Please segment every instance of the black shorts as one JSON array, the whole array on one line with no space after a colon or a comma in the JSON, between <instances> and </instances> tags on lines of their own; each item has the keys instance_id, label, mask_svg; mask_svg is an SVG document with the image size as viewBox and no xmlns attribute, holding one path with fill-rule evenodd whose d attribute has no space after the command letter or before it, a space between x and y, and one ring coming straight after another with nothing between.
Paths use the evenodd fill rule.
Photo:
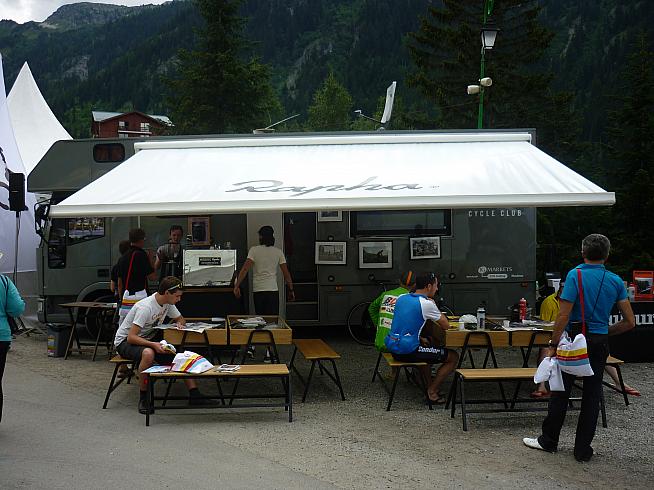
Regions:
<instances>
[{"instance_id":1,"label":"black shorts","mask_svg":"<svg viewBox=\"0 0 654 490\"><path fill-rule=\"evenodd\" d=\"M430 346L426 347L420 346L413 353L405 354L392 354L393 358L401 362L424 362L430 364L436 364L446 362L448 355L448 349L443 347L434 347Z\"/></svg>"},{"instance_id":2,"label":"black shorts","mask_svg":"<svg viewBox=\"0 0 654 490\"><path fill-rule=\"evenodd\" d=\"M148 347L139 345L129 344L127 340L125 340L116 347L116 350L123 358L135 361L137 367L140 363L142 352ZM174 355L172 354L161 354L155 352L155 364L164 365L169 365L173 363Z\"/></svg>"}]
</instances>

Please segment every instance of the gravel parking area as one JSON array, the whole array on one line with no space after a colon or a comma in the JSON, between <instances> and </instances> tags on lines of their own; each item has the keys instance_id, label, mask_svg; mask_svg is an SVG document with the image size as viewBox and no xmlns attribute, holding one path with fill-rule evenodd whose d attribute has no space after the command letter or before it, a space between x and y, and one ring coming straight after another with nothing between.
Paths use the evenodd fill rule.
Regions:
<instances>
[{"instance_id":1,"label":"gravel parking area","mask_svg":"<svg viewBox=\"0 0 654 490\"><path fill-rule=\"evenodd\" d=\"M538 435L544 413L473 414L469 418L469 432L462 432L460 411L454 419L441 407L428 411L417 388L401 378L392 411L385 412L387 396L379 382L370 383L377 351L356 344L337 330L325 339L342 357L338 364L347 400L341 401L336 388L326 376L316 375L306 403L301 404L301 384L294 381L294 422L289 424L281 410L170 411L155 414L148 429L136 409L138 395L136 387L124 384L113 394L107 410L101 409L112 368L103 349L98 361L91 363L89 354L64 359L47 358L44 336L21 337L14 343L9 355L5 384L5 412L0 431L0 472L10 471L17 448L2 448L7 432L19 429L6 421L22 416L13 407L47 410L50 416L70 417L70 412L54 413L66 404L49 406L35 390L33 400L11 398L18 382L25 389L44 381L55 384L64 397L71 392L88 402L88 409L82 404L75 409L77 416L113 426L115 437L147 438L147 448L134 447L132 457L139 460L152 445L167 445L171 461L183 445L170 440L171 436L184 438L185 444L228 447L287 472L274 481L263 476L262 488L295 488L326 485L341 488L527 488L531 487L600 488L650 488L654 477L651 415L654 409L653 364L625 364L622 370L626 381L641 390L641 398L630 397L630 407L625 407L621 395L605 389L609 428L598 427L594 443L595 455L591 463L577 464L572 454L577 412L569 412L558 453L549 454L525 448L521 437ZM160 479L152 487L173 486L185 468L175 464L162 465ZM91 441L83 435L92 428L79 426L79 451L93 451L92 445L113 447L111 440ZM224 461L209 454L199 454L208 475L224 472ZM500 366L519 366L521 362L518 351L497 350ZM473 390L481 396L496 396L497 385L481 385ZM15 436L16 444L31 444L35 465L41 457L39 445ZM56 469L49 472L49 488L57 488L58 476ZM43 437L58 437L56 428L42 429ZM47 482L34 481L14 486L45 487ZM280 356L290 361L291 348L281 347ZM290 474L309 479L281 483ZM298 361L298 369L308 373L309 363ZM243 390L259 388L250 381L241 385ZM122 475L123 486L129 486L129 476ZM198 488L204 488L204 479L195 480ZM211 392L215 385L207 384L202 391ZM533 389L532 385L522 388L525 394ZM310 330L297 333L310 337ZM104 488L106 482L98 482L97 488ZM123 420L126 433L119 432ZM258 472L256 464L247 471Z\"/></svg>"}]
</instances>

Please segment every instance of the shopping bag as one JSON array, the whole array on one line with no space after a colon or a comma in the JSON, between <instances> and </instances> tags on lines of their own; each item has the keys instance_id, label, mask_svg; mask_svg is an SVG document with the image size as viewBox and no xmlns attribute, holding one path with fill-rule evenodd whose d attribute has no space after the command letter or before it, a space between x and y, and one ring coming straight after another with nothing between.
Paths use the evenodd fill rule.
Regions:
<instances>
[{"instance_id":1,"label":"shopping bag","mask_svg":"<svg viewBox=\"0 0 654 490\"><path fill-rule=\"evenodd\" d=\"M147 297L147 292L144 288L144 290L138 291L131 295L129 291L124 292L119 311L119 316L122 320L126 316L134 305L139 301Z\"/></svg>"},{"instance_id":2,"label":"shopping bag","mask_svg":"<svg viewBox=\"0 0 654 490\"><path fill-rule=\"evenodd\" d=\"M199 374L207 371L215 367L206 358L192 351L185 351L175 355L171 371L176 372Z\"/></svg>"},{"instance_id":3,"label":"shopping bag","mask_svg":"<svg viewBox=\"0 0 654 490\"><path fill-rule=\"evenodd\" d=\"M568 332L564 332L557 348L556 357L561 371L565 372L569 374L582 377L593 376L593 371L590 365L588 354L586 338L583 334L577 334L572 342L567 333Z\"/></svg>"}]
</instances>

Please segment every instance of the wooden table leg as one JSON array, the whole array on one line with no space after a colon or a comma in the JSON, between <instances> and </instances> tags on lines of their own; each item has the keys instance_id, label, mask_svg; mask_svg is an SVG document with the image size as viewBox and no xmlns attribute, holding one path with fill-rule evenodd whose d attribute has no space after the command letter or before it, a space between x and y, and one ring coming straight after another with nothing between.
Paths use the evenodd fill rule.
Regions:
<instances>
[{"instance_id":1,"label":"wooden table leg","mask_svg":"<svg viewBox=\"0 0 654 490\"><path fill-rule=\"evenodd\" d=\"M71 330L67 344L66 354L65 352L64 360L66 360L72 349L73 336L75 335L76 329L76 319L72 312L72 308L68 308L68 312L70 317L71 326ZM77 339L78 345L78 350L81 355L81 347L79 344L79 339Z\"/></svg>"}]
</instances>

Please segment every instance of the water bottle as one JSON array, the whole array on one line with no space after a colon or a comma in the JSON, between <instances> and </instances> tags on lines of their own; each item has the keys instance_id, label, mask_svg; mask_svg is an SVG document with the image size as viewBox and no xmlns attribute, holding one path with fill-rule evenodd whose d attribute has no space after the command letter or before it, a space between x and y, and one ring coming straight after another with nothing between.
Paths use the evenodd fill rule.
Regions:
<instances>
[{"instance_id":1,"label":"water bottle","mask_svg":"<svg viewBox=\"0 0 654 490\"><path fill-rule=\"evenodd\" d=\"M632 282L627 289L628 293L628 298L631 302L635 301L635 293L636 289L634 284Z\"/></svg>"},{"instance_id":2,"label":"water bottle","mask_svg":"<svg viewBox=\"0 0 654 490\"><path fill-rule=\"evenodd\" d=\"M477 328L480 329L485 329L486 316L486 312L484 306L480 306L477 310Z\"/></svg>"},{"instance_id":3,"label":"water bottle","mask_svg":"<svg viewBox=\"0 0 654 490\"><path fill-rule=\"evenodd\" d=\"M522 321L526 319L527 306L527 302L525 298L521 298L519 301L519 320Z\"/></svg>"}]
</instances>

